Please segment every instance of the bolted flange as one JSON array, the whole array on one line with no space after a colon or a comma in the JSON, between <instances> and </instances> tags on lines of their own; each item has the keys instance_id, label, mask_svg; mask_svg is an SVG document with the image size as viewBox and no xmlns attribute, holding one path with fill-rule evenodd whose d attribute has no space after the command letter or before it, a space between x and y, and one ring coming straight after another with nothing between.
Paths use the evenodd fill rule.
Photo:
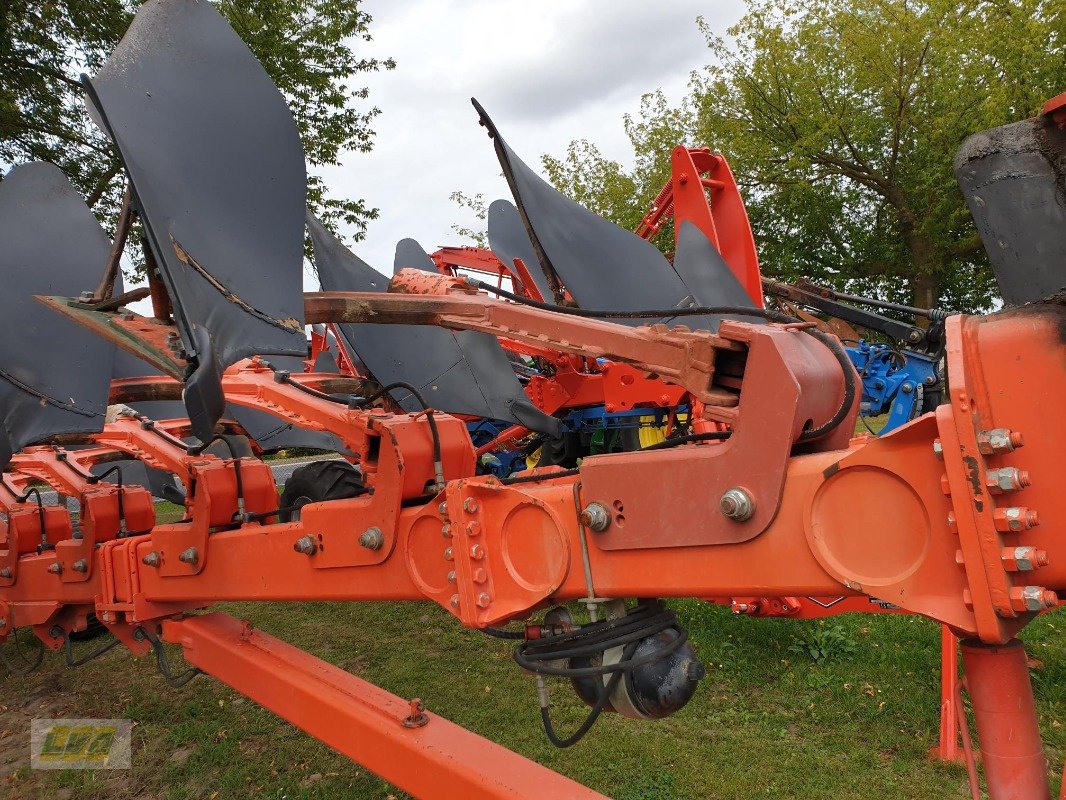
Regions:
<instances>
[{"instance_id":1,"label":"bolted flange","mask_svg":"<svg viewBox=\"0 0 1066 800\"><path fill-rule=\"evenodd\" d=\"M743 488L735 487L725 491L720 500L720 509L727 518L737 522L744 522L753 516L755 509L755 503L750 494Z\"/></svg>"}]
</instances>

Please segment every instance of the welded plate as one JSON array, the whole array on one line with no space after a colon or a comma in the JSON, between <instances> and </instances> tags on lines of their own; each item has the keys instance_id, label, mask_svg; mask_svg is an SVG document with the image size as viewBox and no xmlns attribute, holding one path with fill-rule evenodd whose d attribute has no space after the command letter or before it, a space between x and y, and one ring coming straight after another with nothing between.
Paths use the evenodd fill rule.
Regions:
<instances>
[{"instance_id":1,"label":"welded plate","mask_svg":"<svg viewBox=\"0 0 1066 800\"><path fill-rule=\"evenodd\" d=\"M115 346L84 331L81 327L32 299L34 295L76 294L97 281L110 255L110 242L81 197L58 168L48 163L37 162L16 167L0 183L0 270L4 283L0 298L0 317L5 334L0 337L0 417L10 450L60 434L100 432L104 423ZM12 452L0 452L0 460L6 466Z\"/></svg>"},{"instance_id":2,"label":"welded plate","mask_svg":"<svg viewBox=\"0 0 1066 800\"><path fill-rule=\"evenodd\" d=\"M542 298L549 302L553 301L553 292L534 251L519 213L513 204L501 199L492 202L488 208L487 221L487 234L490 248L495 255L512 273L516 280L520 279L514 267L514 259L521 259L537 287Z\"/></svg>"},{"instance_id":3,"label":"welded plate","mask_svg":"<svg viewBox=\"0 0 1066 800\"><path fill-rule=\"evenodd\" d=\"M555 434L561 427L559 421L538 411L525 395L502 349L494 338L483 334L457 337L447 330L432 326L359 323L337 325L345 346L359 358L377 381L384 386L396 381L404 381L418 388L432 407L448 412L515 422L537 431ZM323 289L327 291L386 292L389 280L356 256L309 214L306 222L313 242L315 262ZM425 263L409 245L402 254L398 254L399 266L424 267ZM406 392L394 389L392 396L407 411L420 410L417 400Z\"/></svg>"},{"instance_id":4,"label":"welded plate","mask_svg":"<svg viewBox=\"0 0 1066 800\"><path fill-rule=\"evenodd\" d=\"M207 358L203 350L212 350L218 371L240 359L258 354L302 355L305 351L302 299L303 216L306 196L306 175L298 129L284 99L252 53L210 3L193 0L155 0L142 6L117 48L88 86L95 117L114 141L131 180L136 205L174 307L175 316L186 352Z\"/></svg>"},{"instance_id":5,"label":"welded plate","mask_svg":"<svg viewBox=\"0 0 1066 800\"><path fill-rule=\"evenodd\" d=\"M684 308L696 305L693 294L662 254L648 242L569 199L534 172L507 145L482 107L474 100L481 122L488 129L534 251L544 272L557 275L582 308L626 311ZM709 329L713 323L708 317L684 317L683 323L693 329ZM648 324L656 320L636 319L625 322L634 325Z\"/></svg>"},{"instance_id":6,"label":"welded plate","mask_svg":"<svg viewBox=\"0 0 1066 800\"><path fill-rule=\"evenodd\" d=\"M1018 305L1042 299L1066 288L1066 176L1063 171L1066 160L1066 134L1044 117L1003 126L976 134L965 141L955 157L954 171L983 241L1003 298L1007 305Z\"/></svg>"}]
</instances>

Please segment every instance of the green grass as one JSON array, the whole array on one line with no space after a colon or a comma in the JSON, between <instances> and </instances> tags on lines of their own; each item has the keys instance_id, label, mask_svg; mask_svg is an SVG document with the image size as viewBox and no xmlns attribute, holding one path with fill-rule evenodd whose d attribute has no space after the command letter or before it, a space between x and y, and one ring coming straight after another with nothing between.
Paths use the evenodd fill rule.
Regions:
<instances>
[{"instance_id":1,"label":"green grass","mask_svg":"<svg viewBox=\"0 0 1066 800\"><path fill-rule=\"evenodd\" d=\"M563 752L550 747L540 729L533 682L512 663L508 644L459 627L446 613L429 604L235 604L224 609L404 697L421 696L432 710L619 800L690 798L930 798L966 796L963 769L929 760L927 750L936 743L938 712L938 627L921 619L898 616L849 616L823 622L746 618L695 600L675 604L709 670L694 700L674 717L650 724L606 715L581 744ZM12 798L272 798L401 798L405 795L212 679L201 676L181 690L171 690L155 673L152 661L116 651L79 670L65 670L53 655L36 676L3 678L0 705L0 755L0 796ZM26 766L28 720L35 716L129 717L135 720L133 770L117 772L30 772ZM1035 660L1033 676L1053 773L1061 765L1066 741L1061 724L1066 708L1066 654L1052 614L1031 625L1025 636ZM553 712L564 731L577 724L585 711L560 684L553 693ZM797 650L811 641L824 642L827 656L818 663Z\"/></svg>"}]
</instances>

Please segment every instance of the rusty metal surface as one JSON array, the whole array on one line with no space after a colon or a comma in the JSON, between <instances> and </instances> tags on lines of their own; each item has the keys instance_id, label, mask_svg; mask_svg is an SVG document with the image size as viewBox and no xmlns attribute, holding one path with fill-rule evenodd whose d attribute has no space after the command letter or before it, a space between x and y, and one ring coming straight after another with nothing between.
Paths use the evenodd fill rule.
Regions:
<instances>
[{"instance_id":1,"label":"rusty metal surface","mask_svg":"<svg viewBox=\"0 0 1066 800\"><path fill-rule=\"evenodd\" d=\"M114 347L97 337L88 336L76 325L32 300L33 294L74 293L89 287L106 263L111 245L96 219L61 171L51 164L37 162L14 168L0 183L0 271L5 277L4 291L0 293L0 317L6 335L0 337L0 412L6 447L0 446L0 461L6 464L13 450L53 435L94 432L102 429Z\"/></svg>"},{"instance_id":2,"label":"rusty metal surface","mask_svg":"<svg viewBox=\"0 0 1066 800\"><path fill-rule=\"evenodd\" d=\"M284 99L248 48L210 4L185 0L159 0L141 7L121 42L87 88L97 120L114 141L132 182L134 201L172 302L181 343L194 362L207 356L200 328L209 334L218 371L240 359L258 354L304 355L305 348L300 294L306 176L298 130Z\"/></svg>"},{"instance_id":3,"label":"rusty metal surface","mask_svg":"<svg viewBox=\"0 0 1066 800\"><path fill-rule=\"evenodd\" d=\"M485 333L457 332L436 328L427 316L425 324L387 325L351 322L337 326L345 343L382 386L401 380L418 387L430 406L448 412L515 422L542 432L557 434L560 422L536 409L528 399L497 340ZM314 246L315 261L323 289L339 291L384 292L388 286L388 279L358 258L309 214L308 225ZM433 263L413 240L405 240L397 247L397 262L414 262L414 267L436 273ZM404 390L393 390L393 398L407 411L420 410L417 401Z\"/></svg>"},{"instance_id":4,"label":"rusty metal surface","mask_svg":"<svg viewBox=\"0 0 1066 800\"><path fill-rule=\"evenodd\" d=\"M965 141L955 157L954 170L986 249L1004 301L1011 306L1041 299L1066 288L1066 267L1062 258L1066 250L1066 180L1063 169L1066 164L1066 131L1056 126L1049 117L1039 117L975 134Z\"/></svg>"}]
</instances>

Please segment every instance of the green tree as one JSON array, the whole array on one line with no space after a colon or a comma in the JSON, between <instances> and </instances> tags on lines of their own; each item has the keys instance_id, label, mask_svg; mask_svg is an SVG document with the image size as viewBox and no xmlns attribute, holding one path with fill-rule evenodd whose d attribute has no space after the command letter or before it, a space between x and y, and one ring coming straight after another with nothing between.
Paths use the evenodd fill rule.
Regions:
<instances>
[{"instance_id":1,"label":"green tree","mask_svg":"<svg viewBox=\"0 0 1066 800\"><path fill-rule=\"evenodd\" d=\"M597 202L607 210L625 202L647 203L668 176L669 148L678 143L709 146L726 154L744 192L765 273L787 277L802 276L923 306L940 305L965 310L987 308L996 292L983 250L952 173L952 158L966 135L1034 115L1044 100L1066 88L1066 6L1059 0L749 0L745 16L722 38L701 20L713 63L693 75L688 98L673 108L659 92L645 96L639 115L624 120L637 157L629 174L602 159L546 159L546 171L562 190L578 194L591 179L610 197ZM570 148L589 152L582 142ZM589 178L605 170L611 177Z\"/></svg>"},{"instance_id":2,"label":"green tree","mask_svg":"<svg viewBox=\"0 0 1066 800\"><path fill-rule=\"evenodd\" d=\"M0 163L11 165L30 160L49 160L63 169L103 220L117 215L123 187L120 162L109 142L87 118L78 74L97 71L126 30L138 3L133 0L5 0L0 17ZM360 57L357 46L370 40L371 17L357 0L341 3L330 0L217 0L215 4L258 58L284 94L300 128L309 168L309 202L316 213L333 226L341 220L355 226L357 239L378 212L363 201L330 197L314 168L338 163L342 151L369 151L373 143L372 122L380 110L368 103L368 90L355 83L359 74L394 68L393 60Z\"/></svg>"}]
</instances>

